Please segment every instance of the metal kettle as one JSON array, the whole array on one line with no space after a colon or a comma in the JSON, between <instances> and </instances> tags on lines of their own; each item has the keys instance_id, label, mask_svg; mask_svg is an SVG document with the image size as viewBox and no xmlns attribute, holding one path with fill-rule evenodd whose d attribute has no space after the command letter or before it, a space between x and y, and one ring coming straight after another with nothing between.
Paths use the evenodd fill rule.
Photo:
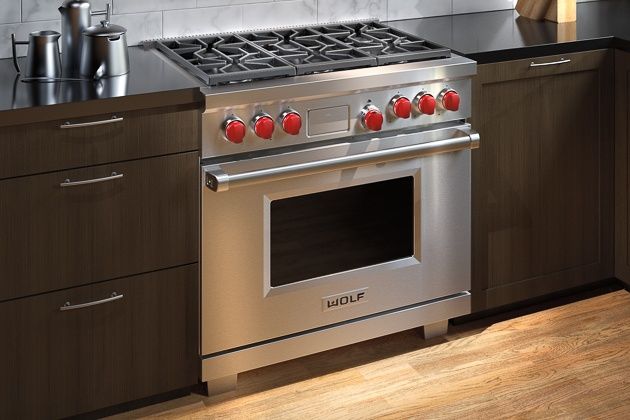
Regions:
<instances>
[{"instance_id":1,"label":"metal kettle","mask_svg":"<svg viewBox=\"0 0 630 420\"><path fill-rule=\"evenodd\" d=\"M92 26L86 29L82 34L80 70L80 76L96 79L119 76L129 73L129 61L126 34L126 29L121 26L110 24L109 19L101 21L99 25Z\"/></svg>"},{"instance_id":2,"label":"metal kettle","mask_svg":"<svg viewBox=\"0 0 630 420\"><path fill-rule=\"evenodd\" d=\"M83 39L82 34L87 28L91 26L91 16L109 14L110 5L107 3L107 9L102 11L92 11L89 0L66 0L58 9L61 15L61 27L62 64L63 72L66 77L73 77L79 75L79 68L81 60L81 46Z\"/></svg>"}]
</instances>

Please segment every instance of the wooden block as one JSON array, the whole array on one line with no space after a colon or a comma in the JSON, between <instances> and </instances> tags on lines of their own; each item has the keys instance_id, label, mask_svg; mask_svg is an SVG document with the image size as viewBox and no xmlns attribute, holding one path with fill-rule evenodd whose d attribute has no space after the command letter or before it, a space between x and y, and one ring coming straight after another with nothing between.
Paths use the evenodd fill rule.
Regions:
<instances>
[{"instance_id":1,"label":"wooden block","mask_svg":"<svg viewBox=\"0 0 630 420\"><path fill-rule=\"evenodd\" d=\"M575 41L577 38L577 34L576 21L571 22L559 23L557 26L557 42L564 42Z\"/></svg>"},{"instance_id":2,"label":"wooden block","mask_svg":"<svg viewBox=\"0 0 630 420\"><path fill-rule=\"evenodd\" d=\"M539 20L543 20L544 19L560 23L576 21L576 0L518 0L516 7L517 12L522 16L530 19Z\"/></svg>"},{"instance_id":3,"label":"wooden block","mask_svg":"<svg viewBox=\"0 0 630 420\"><path fill-rule=\"evenodd\" d=\"M571 22L576 22L576 0L552 0L549 8L545 17L546 20L548 20L560 23Z\"/></svg>"},{"instance_id":4,"label":"wooden block","mask_svg":"<svg viewBox=\"0 0 630 420\"><path fill-rule=\"evenodd\" d=\"M530 19L539 20L543 20L549 9L552 0L518 0L516 7L517 12L522 16Z\"/></svg>"}]
</instances>

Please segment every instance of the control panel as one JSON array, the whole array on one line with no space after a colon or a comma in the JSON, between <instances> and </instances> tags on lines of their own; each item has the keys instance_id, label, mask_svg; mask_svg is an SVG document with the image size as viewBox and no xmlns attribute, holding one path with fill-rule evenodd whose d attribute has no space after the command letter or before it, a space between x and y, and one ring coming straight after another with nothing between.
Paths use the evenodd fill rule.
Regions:
<instances>
[{"instance_id":1,"label":"control panel","mask_svg":"<svg viewBox=\"0 0 630 420\"><path fill-rule=\"evenodd\" d=\"M433 124L470 118L470 79L452 81L387 89L375 91L312 99L288 99L284 101L230 107L223 109L207 109L203 116L203 154L204 158L307 143L417 127L419 130Z\"/></svg>"}]
</instances>

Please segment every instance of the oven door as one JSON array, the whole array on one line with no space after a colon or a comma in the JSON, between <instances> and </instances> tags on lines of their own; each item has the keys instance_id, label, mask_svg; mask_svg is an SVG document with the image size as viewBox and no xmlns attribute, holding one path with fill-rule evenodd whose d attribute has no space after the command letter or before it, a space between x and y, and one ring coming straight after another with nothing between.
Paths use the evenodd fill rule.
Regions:
<instances>
[{"instance_id":1,"label":"oven door","mask_svg":"<svg viewBox=\"0 0 630 420\"><path fill-rule=\"evenodd\" d=\"M265 157L203 167L202 222L202 355L211 355L300 333L456 294L470 289L470 151L478 140L466 124L458 127L336 145Z\"/></svg>"}]
</instances>

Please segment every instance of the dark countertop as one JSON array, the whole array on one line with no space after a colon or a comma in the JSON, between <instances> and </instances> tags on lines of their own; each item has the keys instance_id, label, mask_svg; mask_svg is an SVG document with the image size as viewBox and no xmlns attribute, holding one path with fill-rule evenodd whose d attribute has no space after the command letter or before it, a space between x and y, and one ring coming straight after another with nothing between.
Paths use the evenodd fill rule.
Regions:
<instances>
[{"instance_id":1,"label":"dark countertop","mask_svg":"<svg viewBox=\"0 0 630 420\"><path fill-rule=\"evenodd\" d=\"M128 75L91 82L25 83L21 81L15 70L11 59L0 59L0 126L12 125L70 117L76 117L127 110L194 103L199 100L199 83L174 64L170 63L158 56L157 52L139 47L129 47L130 71Z\"/></svg>"},{"instance_id":2,"label":"dark countertop","mask_svg":"<svg viewBox=\"0 0 630 420\"><path fill-rule=\"evenodd\" d=\"M535 21L520 17L516 11L510 10L388 22L393 26L450 48L455 52L482 63L494 62L613 47L630 50L630 0L603 0L578 4L577 13L577 23L559 24L547 21Z\"/></svg>"}]
</instances>

